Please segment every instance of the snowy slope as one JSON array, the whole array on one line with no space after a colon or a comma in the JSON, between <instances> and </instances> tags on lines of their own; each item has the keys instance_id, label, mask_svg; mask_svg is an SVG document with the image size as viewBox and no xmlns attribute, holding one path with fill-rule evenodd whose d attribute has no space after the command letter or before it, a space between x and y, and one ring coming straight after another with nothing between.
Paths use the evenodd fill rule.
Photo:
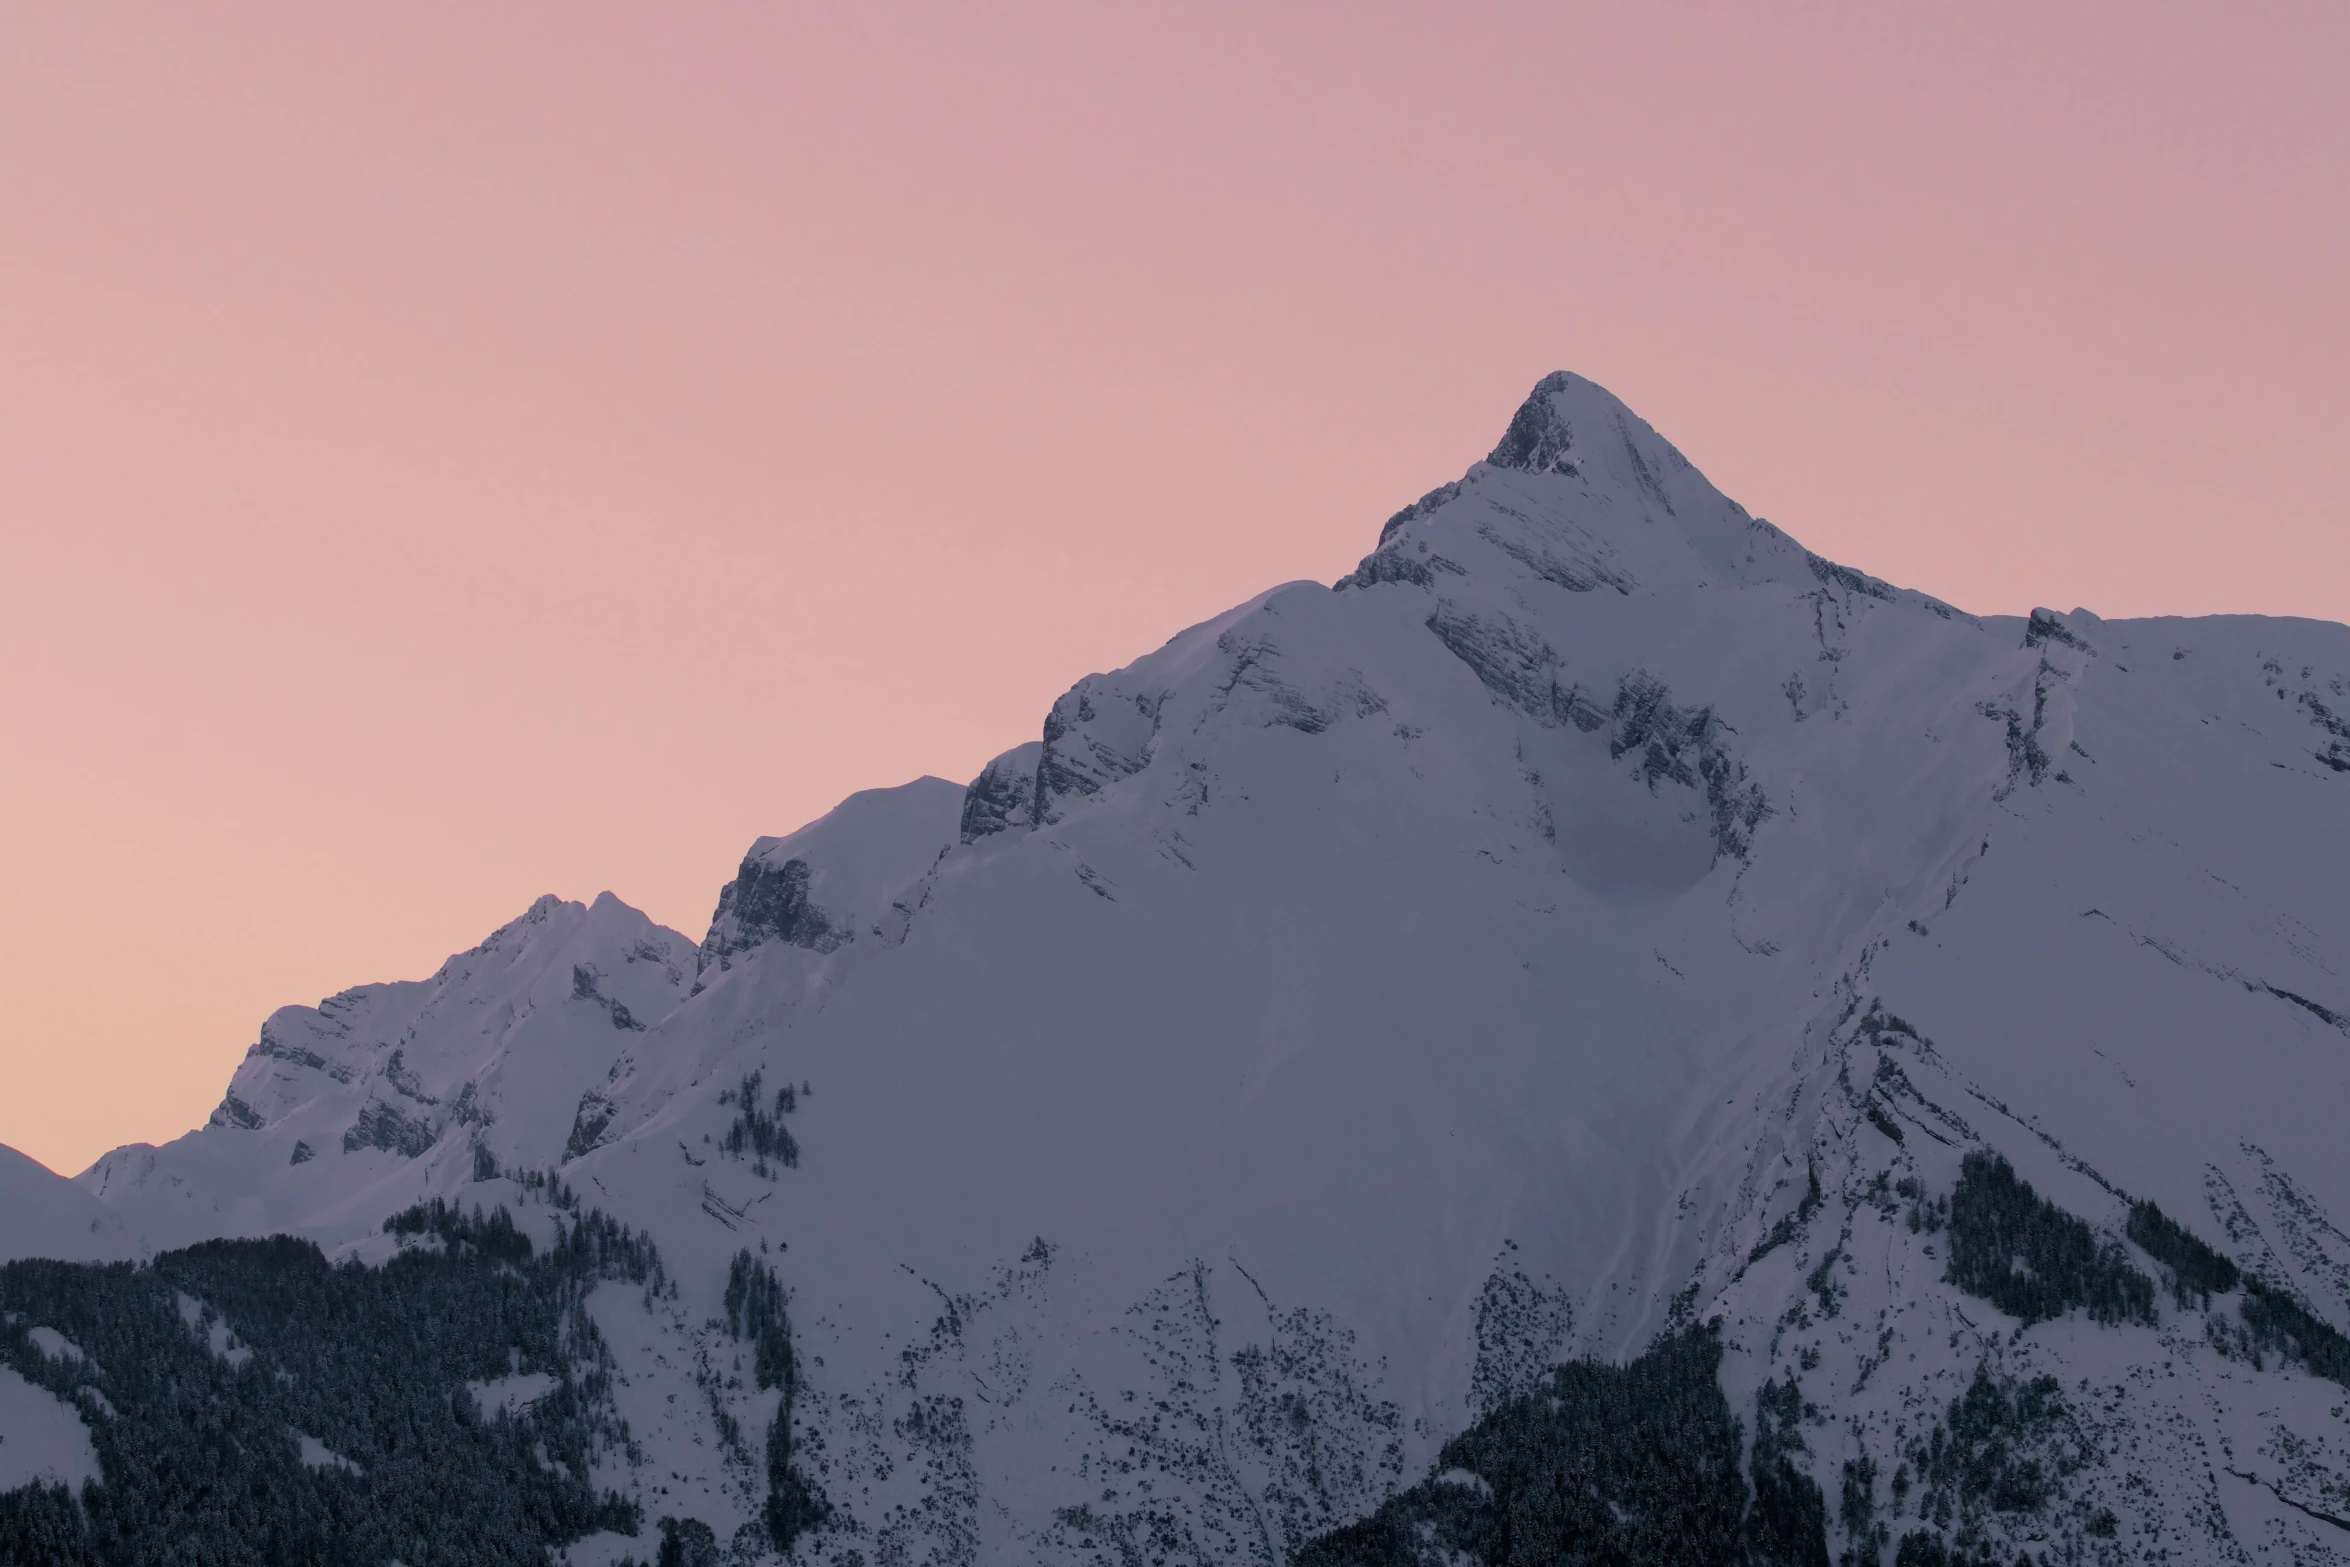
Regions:
<instances>
[{"instance_id":1,"label":"snowy slope","mask_svg":"<svg viewBox=\"0 0 2350 1567\"><path fill-rule=\"evenodd\" d=\"M118 1212L133 1215L159 1247L227 1233L371 1233L385 1213L414 1199L428 1171L468 1180L475 1170L559 1160L580 1097L607 1077L630 1041L675 1007L694 975L694 945L607 894L586 906L545 896L478 946L450 958L430 980L359 986L310 1007L285 1007L268 1018L207 1126L161 1149L135 1144L106 1154L79 1180Z\"/></svg>"},{"instance_id":2,"label":"snowy slope","mask_svg":"<svg viewBox=\"0 0 2350 1567\"><path fill-rule=\"evenodd\" d=\"M744 859L699 950L605 896L591 910L548 900L422 985L373 986L272 1018L209 1126L166 1148L117 1150L81 1179L158 1243L290 1227L366 1253L381 1215L425 1193L518 1203L511 1171L543 1167L661 1243L679 1299L597 1298L642 1462L613 1468L658 1513L688 1506L726 1538L757 1515L764 1469L713 1435L716 1412L763 1432L778 1395L749 1389L712 1315L737 1248L764 1254L789 1286L802 1371L792 1461L835 1510L799 1555L834 1561L1280 1560L1422 1477L1440 1443L1564 1356L1631 1357L1674 1321L1720 1319L1732 1407L1790 1376L1817 1411L1803 1462L1835 1499L1848 1460L1873 1462L1878 1512L1911 1447L1977 1375L2062 1378L2073 1445L2063 1501L1935 1524L2090 1560L2333 1560L2350 1544L2344 1390L2272 1358L2257 1369L2203 1310L2165 1306L2156 1327L2016 1322L1954 1287L1894 1181L1947 1193L1968 1148L2000 1151L2046 1196L2117 1236L2129 1197L2148 1198L2339 1327L2350 1326L2350 897L2350 628L2308 621L1979 618L1819 558L1737 506L1602 388L1562 375L1536 389L1488 460L1402 511L1343 582L1282 586L1071 692L967 790L930 779L865 795ZM1831 1508L1831 1545L1866 1532Z\"/></svg>"},{"instance_id":3,"label":"snowy slope","mask_svg":"<svg viewBox=\"0 0 2350 1567\"><path fill-rule=\"evenodd\" d=\"M110 1261L136 1258L146 1249L135 1227L118 1210L94 1198L73 1183L14 1150L0 1146L0 1263L22 1257L49 1257L77 1261Z\"/></svg>"},{"instance_id":4,"label":"snowy slope","mask_svg":"<svg viewBox=\"0 0 2350 1567\"><path fill-rule=\"evenodd\" d=\"M78 1487L99 1477L99 1466L89 1430L78 1412L47 1390L30 1383L11 1367L0 1366L0 1493L30 1485Z\"/></svg>"}]
</instances>

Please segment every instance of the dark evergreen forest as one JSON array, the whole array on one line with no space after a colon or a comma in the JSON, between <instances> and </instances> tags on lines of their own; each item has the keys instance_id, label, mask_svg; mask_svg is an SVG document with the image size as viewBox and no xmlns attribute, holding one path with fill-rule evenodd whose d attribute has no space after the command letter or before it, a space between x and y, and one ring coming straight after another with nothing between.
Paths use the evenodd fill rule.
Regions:
<instances>
[{"instance_id":1,"label":"dark evergreen forest","mask_svg":"<svg viewBox=\"0 0 2350 1567\"><path fill-rule=\"evenodd\" d=\"M1692 1329L1665 1338L1625 1368L1586 1362L1557 1367L1545 1386L1504 1406L1443 1447L1432 1478L1398 1496L1365 1521L1322 1537L1300 1554L1299 1567L1413 1567L1426 1558L1511 1567L1574 1567L1578 1564L1684 1564L1694 1567L1827 1567L1824 1496L1788 1459L1803 1443L1782 1405L1801 1402L1792 1386L1767 1389L1758 1403L1752 1484L1739 1465L1743 1434L1717 1381L1720 1343L1708 1329Z\"/></svg>"},{"instance_id":2,"label":"dark evergreen forest","mask_svg":"<svg viewBox=\"0 0 2350 1567\"><path fill-rule=\"evenodd\" d=\"M2132 1265L2122 1245L2100 1239L2088 1224L2038 1195L2000 1155L1976 1150L1966 1155L1948 1210L1950 1281L2031 1325L2082 1307L2094 1321L2154 1323L2154 1283Z\"/></svg>"},{"instance_id":3,"label":"dark evergreen forest","mask_svg":"<svg viewBox=\"0 0 2350 1567\"><path fill-rule=\"evenodd\" d=\"M583 1305L588 1290L609 1278L660 1288L660 1259L649 1241L595 1212L562 1216L556 1244L539 1253L503 1209L467 1214L437 1201L387 1220L386 1230L432 1239L377 1267L329 1263L314 1244L289 1238L205 1243L134 1266L21 1261L0 1267L0 1359L83 1412L103 1474L77 1498L54 1486L0 1495L0 1562L110 1567L405 1563L407 1567L539 1567L553 1547L600 1529L638 1533L636 1506L592 1485L592 1456L629 1445L609 1399L610 1357ZM525 1410L484 1417L467 1385L520 1373L548 1373L552 1389ZM27 1335L39 1325L56 1329L85 1355L51 1361ZM312 1437L347 1464L304 1465L300 1437ZM249 1354L220 1354L208 1339L217 1320Z\"/></svg>"},{"instance_id":4,"label":"dark evergreen forest","mask_svg":"<svg viewBox=\"0 0 2350 1567\"><path fill-rule=\"evenodd\" d=\"M826 1521L830 1508L819 1492L802 1477L792 1463L792 1420L799 1382L798 1360L792 1342L785 1292L775 1273L745 1248L732 1261L725 1297L728 1328L733 1338L753 1344L756 1385L761 1389L780 1388L783 1396L765 1441L769 1489L763 1517L771 1540L779 1550L787 1550L801 1533Z\"/></svg>"}]
</instances>

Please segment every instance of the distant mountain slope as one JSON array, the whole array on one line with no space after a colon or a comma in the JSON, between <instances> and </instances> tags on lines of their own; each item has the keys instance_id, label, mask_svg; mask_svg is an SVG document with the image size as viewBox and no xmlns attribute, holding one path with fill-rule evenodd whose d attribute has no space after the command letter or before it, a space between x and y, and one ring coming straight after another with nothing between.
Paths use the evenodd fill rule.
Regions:
<instances>
[{"instance_id":1,"label":"distant mountain slope","mask_svg":"<svg viewBox=\"0 0 2350 1567\"><path fill-rule=\"evenodd\" d=\"M292 1228L346 1237L371 1232L384 1214L413 1200L422 1170L448 1170L454 1182L514 1164L559 1160L580 1096L605 1080L629 1041L675 1008L694 973L694 944L605 893L587 907L547 896L470 951L455 955L428 981L358 986L311 1007L284 1007L268 1019L206 1127L160 1150L140 1144L113 1150L80 1177L83 1186L141 1222L160 1244Z\"/></svg>"},{"instance_id":2,"label":"distant mountain slope","mask_svg":"<svg viewBox=\"0 0 2350 1567\"><path fill-rule=\"evenodd\" d=\"M78 1261L103 1261L134 1258L144 1249L137 1228L118 1210L94 1198L74 1184L13 1149L0 1146L0 1263L22 1257L50 1257Z\"/></svg>"},{"instance_id":3,"label":"distant mountain slope","mask_svg":"<svg viewBox=\"0 0 2350 1567\"><path fill-rule=\"evenodd\" d=\"M647 1518L674 1507L753 1557L784 1503L803 1562L1333 1561L1358 1548L1490 1553L1498 1536L1451 1493L1500 1496L1557 1455L1511 1456L1586 1417L1526 1403L1665 1378L1713 1453L1734 1420L1738 1463L1706 1505L1770 1511L1707 1537L1789 1560L2326 1561L2349 1556L2350 1439L2333 1351L2350 1299L2350 627L2252 618L2107 622L2086 611L1980 618L1816 556L1734 503L1603 388L1565 374L1541 383L1487 460L1398 513L1346 579L1280 587L1076 687L965 790L932 779L865 795L745 858L699 948L616 904L542 904L423 986L375 986L273 1018L209 1126L163 1149L110 1153L82 1181L154 1237L296 1230L364 1258L385 1253L380 1217L425 1195L516 1206L560 1182L658 1240L677 1295L592 1294ZM2206 1298L2130 1229L2148 1200L2242 1275ZM740 1358L744 1255L782 1282L769 1376ZM1661 1465L1605 1471L1628 1531ZM1723 1403L1685 1391L1702 1361Z\"/></svg>"}]
</instances>

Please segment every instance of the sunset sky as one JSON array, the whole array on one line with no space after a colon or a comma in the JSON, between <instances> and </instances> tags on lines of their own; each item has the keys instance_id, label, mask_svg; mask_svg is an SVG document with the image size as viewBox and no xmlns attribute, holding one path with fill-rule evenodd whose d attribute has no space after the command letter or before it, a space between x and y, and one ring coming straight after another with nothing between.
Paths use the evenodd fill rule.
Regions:
<instances>
[{"instance_id":1,"label":"sunset sky","mask_svg":"<svg viewBox=\"0 0 2350 1567\"><path fill-rule=\"evenodd\" d=\"M2339 5L644 6L15 6L0 25L0 1139L61 1170L201 1122L268 1011L366 981L420 977L546 893L618 895L698 937L742 850L862 788L934 773L958 780L1036 731L1056 694L1279 580L1343 575L1392 511L1481 458L1538 376L1569 367L1612 387L1734 496L1820 552L1981 612L2350 614L2350 9Z\"/></svg>"}]
</instances>

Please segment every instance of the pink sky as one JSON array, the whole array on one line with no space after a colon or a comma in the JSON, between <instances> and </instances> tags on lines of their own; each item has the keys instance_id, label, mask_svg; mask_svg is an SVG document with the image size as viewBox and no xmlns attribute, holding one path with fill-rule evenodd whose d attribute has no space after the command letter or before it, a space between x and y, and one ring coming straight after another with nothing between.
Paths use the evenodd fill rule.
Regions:
<instances>
[{"instance_id":1,"label":"pink sky","mask_svg":"<svg viewBox=\"0 0 2350 1567\"><path fill-rule=\"evenodd\" d=\"M1481 457L1541 373L1569 367L1609 384L1735 496L1821 552L1986 613L2086 604L2102 613L2349 612L2350 7L2137 5L1438 7L623 7L524 5L14 7L0 34L0 1135L60 1170L200 1122L267 1011L365 981L422 976L545 893L617 893L697 936L742 849L862 788L932 772L959 779L1026 737L1065 686L1282 579L1342 575L1393 510Z\"/></svg>"}]
</instances>

